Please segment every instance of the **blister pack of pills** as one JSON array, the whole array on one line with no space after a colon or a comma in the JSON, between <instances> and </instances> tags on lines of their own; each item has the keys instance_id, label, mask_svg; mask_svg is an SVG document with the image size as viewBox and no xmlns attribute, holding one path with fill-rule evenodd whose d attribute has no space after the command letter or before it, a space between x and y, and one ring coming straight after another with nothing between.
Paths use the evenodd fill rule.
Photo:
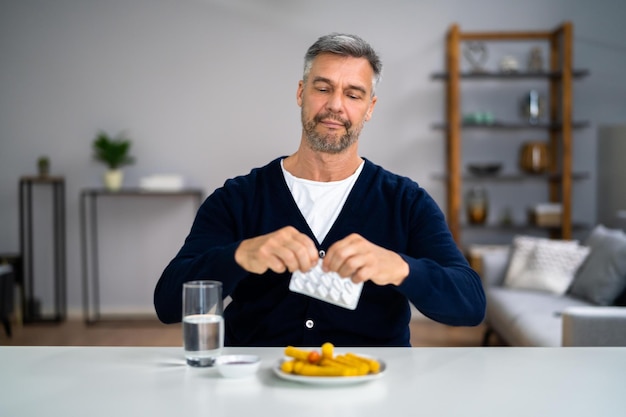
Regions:
<instances>
[{"instance_id":1,"label":"blister pack of pills","mask_svg":"<svg viewBox=\"0 0 626 417\"><path fill-rule=\"evenodd\" d=\"M325 273L322 268L322 259L320 259L317 265L309 271L305 272L297 271L292 274L289 287L291 291L299 293L336 305L352 310L356 309L363 286L363 282L356 284L352 282L349 278L344 278L333 272Z\"/></svg>"}]
</instances>

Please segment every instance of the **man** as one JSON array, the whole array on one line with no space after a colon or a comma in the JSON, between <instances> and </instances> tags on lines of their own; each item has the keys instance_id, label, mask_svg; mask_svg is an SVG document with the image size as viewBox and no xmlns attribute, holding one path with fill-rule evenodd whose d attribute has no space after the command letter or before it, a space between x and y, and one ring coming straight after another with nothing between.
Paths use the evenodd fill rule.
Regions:
<instances>
[{"instance_id":1,"label":"man","mask_svg":"<svg viewBox=\"0 0 626 417\"><path fill-rule=\"evenodd\" d=\"M409 179L395 175L358 155L358 138L364 123L370 119L377 102L375 88L381 76L381 63L376 53L364 40L352 35L333 34L321 37L306 53L303 79L298 84L296 99L301 108L302 134L298 150L292 155L279 158L243 176L229 180L203 203L182 249L166 268L156 287L154 297L156 311L162 322L180 322L182 283L197 279L215 279L223 282L224 294L233 297L225 312L225 344L236 346L319 346L325 341L340 346L410 346L409 322L411 317L409 301L426 316L449 325L478 325L484 317L485 299L480 280L456 247L440 209L426 191ZM309 271L323 256L323 269L364 284L357 309L350 310L290 291L288 287L292 271Z\"/></svg>"}]
</instances>

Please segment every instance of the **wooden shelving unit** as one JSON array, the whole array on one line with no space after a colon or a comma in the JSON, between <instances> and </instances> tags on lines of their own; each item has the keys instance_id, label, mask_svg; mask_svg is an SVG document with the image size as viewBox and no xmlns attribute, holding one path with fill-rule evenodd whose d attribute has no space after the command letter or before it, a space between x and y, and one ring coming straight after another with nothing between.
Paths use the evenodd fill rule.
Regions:
<instances>
[{"instance_id":1,"label":"wooden shelving unit","mask_svg":"<svg viewBox=\"0 0 626 417\"><path fill-rule=\"evenodd\" d=\"M562 221L560 227L551 229L551 236L566 239L572 238L572 180L587 178L584 173L574 174L572 164L572 140L573 130L586 127L587 123L572 120L572 88L573 80L588 75L587 70L576 70L572 69L573 55L572 37L573 27L569 21L550 31L492 32L462 32L457 24L452 25L447 33L446 44L446 69L444 73L433 74L432 78L446 82L446 98L445 121L432 127L445 131L447 149L446 172L444 178L447 188L447 201L446 214L449 227L457 243L461 246L461 234L462 186L464 178L462 171L462 143L463 131L467 129L499 129L504 130L531 129L544 129L548 135L549 163L548 174L543 176L548 185L548 201L562 204ZM461 81L482 80L487 79L503 82L520 79L548 80L548 121L537 125L498 121L492 124L475 124L463 122L461 104ZM549 55L546 72L461 72L461 49L463 42L489 42L539 41L548 43ZM508 176L514 181L520 180L518 176Z\"/></svg>"}]
</instances>

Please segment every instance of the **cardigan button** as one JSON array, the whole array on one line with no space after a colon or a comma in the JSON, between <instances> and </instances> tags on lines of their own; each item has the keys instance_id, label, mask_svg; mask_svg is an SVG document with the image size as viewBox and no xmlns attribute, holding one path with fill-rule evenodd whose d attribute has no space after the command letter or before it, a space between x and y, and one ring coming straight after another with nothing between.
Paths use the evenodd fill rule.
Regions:
<instances>
[{"instance_id":1,"label":"cardigan button","mask_svg":"<svg viewBox=\"0 0 626 417\"><path fill-rule=\"evenodd\" d=\"M309 329L310 329L314 327L314 321L310 319L308 319L307 321L306 319L305 326Z\"/></svg>"}]
</instances>

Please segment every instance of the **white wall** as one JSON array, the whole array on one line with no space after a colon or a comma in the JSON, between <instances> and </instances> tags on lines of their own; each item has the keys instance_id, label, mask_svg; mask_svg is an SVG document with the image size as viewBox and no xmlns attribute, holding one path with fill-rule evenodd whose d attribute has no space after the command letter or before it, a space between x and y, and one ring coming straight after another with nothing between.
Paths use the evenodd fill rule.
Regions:
<instances>
[{"instance_id":1,"label":"white wall","mask_svg":"<svg viewBox=\"0 0 626 417\"><path fill-rule=\"evenodd\" d=\"M380 51L385 67L374 119L365 128L361 142L361 154L398 173L412 177L426 187L441 204L445 204L442 184L431 178L432 173L442 171L444 162L443 134L429 126L443 117L443 83L431 80L429 74L443 69L445 33L451 23L458 22L463 30L545 30L571 19L575 32L575 66L590 69L592 75L576 85L574 116L592 121L592 127L577 134L575 141L575 163L579 169L595 172L595 142L597 125L624 123L626 96L624 77L626 28L622 23L626 7L620 0L555 0L503 1L425 0L354 1L255 0L0 0L0 252L19 252L17 185L20 176L34 173L38 156L49 155L53 174L67 177L68 294L70 309L81 309L81 282L78 195L82 188L100 186L103 167L91 160L91 142L98 128L114 133L125 129L134 140L133 151L138 163L126 169L128 186L136 185L140 177L156 173L183 173L190 185L201 187L208 193L222 184L226 178L245 173L277 156L295 151L301 130L295 96L305 50L318 36L335 30L360 34ZM576 187L574 217L582 221L595 222L595 180ZM517 98L505 98L493 108L515 107ZM115 220L130 228L135 219L121 215ZM164 265L165 259L141 259L149 265ZM112 256L113 247L102 247L103 256Z\"/></svg>"}]
</instances>

